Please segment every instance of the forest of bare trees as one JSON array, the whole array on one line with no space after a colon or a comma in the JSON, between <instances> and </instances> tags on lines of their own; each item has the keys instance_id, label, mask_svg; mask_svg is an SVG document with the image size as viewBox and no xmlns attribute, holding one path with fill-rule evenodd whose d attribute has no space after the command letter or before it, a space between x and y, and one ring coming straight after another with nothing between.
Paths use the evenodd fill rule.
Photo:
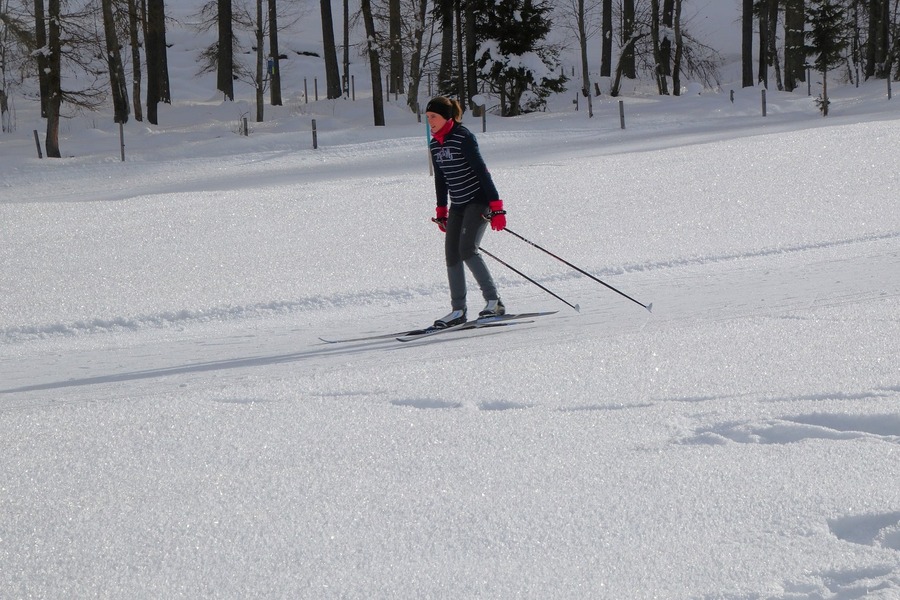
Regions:
<instances>
[{"instance_id":1,"label":"forest of bare trees","mask_svg":"<svg viewBox=\"0 0 900 600\"><path fill-rule=\"evenodd\" d=\"M194 22L199 29L215 33L215 43L196 56L201 71L215 72L216 88L225 102L234 100L236 84L254 89L257 121L263 121L266 90L272 106L282 105L282 63L290 57L279 44L279 32L313 29L303 25L312 9L321 25L321 57L326 98L335 99L349 94L349 63L364 63L371 77L374 124L384 125L384 99L401 96L413 112L427 93L451 94L467 107L476 94L491 98L488 109L503 116L542 109L549 95L575 89L588 102L598 94L620 95L624 80L650 81L659 94L679 95L683 81L699 81L709 88L718 86L723 57L684 20L686 0L370 0L332 2L304 0L198 0ZM17 95L38 101L46 124L47 156L59 156L59 120L67 111L84 110L108 114L113 122L124 123L131 119L158 124L158 106L179 93L169 85L166 32L169 21L165 0L0 0L0 109L4 132L14 128L9 99ZM742 24L741 84L792 91L805 81L811 69L837 71L840 78L851 83L898 76L898 6L889 0L743 0L733 19Z\"/></svg>"}]
</instances>

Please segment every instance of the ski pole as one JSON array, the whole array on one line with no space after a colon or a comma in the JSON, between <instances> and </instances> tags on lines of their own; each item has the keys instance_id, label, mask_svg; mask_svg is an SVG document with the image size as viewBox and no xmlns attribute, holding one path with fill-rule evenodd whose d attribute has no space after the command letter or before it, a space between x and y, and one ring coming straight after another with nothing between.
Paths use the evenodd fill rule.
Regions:
<instances>
[{"instance_id":1,"label":"ski pole","mask_svg":"<svg viewBox=\"0 0 900 600\"><path fill-rule=\"evenodd\" d=\"M503 229L521 240L542 251L577 271L585 275L615 292L637 304L649 311L652 312L652 303L646 305L601 280L595 276L565 260L553 253L513 231L508 228Z\"/></svg>"},{"instance_id":2,"label":"ski pole","mask_svg":"<svg viewBox=\"0 0 900 600\"><path fill-rule=\"evenodd\" d=\"M528 281L572 308L577 312L580 312L580 306L577 304L574 305L564 299L547 288L532 279L523 273L481 247L478 249L485 254L519 275Z\"/></svg>"}]
</instances>

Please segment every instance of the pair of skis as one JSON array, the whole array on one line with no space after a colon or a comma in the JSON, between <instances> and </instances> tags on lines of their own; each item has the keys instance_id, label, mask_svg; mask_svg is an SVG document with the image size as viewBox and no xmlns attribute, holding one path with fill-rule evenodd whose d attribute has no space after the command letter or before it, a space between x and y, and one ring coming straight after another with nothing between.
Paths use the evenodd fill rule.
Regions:
<instances>
[{"instance_id":1,"label":"pair of skis","mask_svg":"<svg viewBox=\"0 0 900 600\"><path fill-rule=\"evenodd\" d=\"M334 339L318 338L324 343L342 343L368 341L394 338L401 342L409 342L456 331L505 326L533 322L533 318L555 314L558 310L557 311L521 313L481 318L461 324L443 328L428 327L423 329L419 329L383 334L343 339Z\"/></svg>"}]
</instances>

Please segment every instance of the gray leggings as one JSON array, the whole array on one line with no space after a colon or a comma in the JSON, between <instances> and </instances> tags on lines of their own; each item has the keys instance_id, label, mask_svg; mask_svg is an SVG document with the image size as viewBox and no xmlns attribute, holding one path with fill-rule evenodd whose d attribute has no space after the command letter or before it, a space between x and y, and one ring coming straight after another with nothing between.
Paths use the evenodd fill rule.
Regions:
<instances>
[{"instance_id":1,"label":"gray leggings","mask_svg":"<svg viewBox=\"0 0 900 600\"><path fill-rule=\"evenodd\" d=\"M469 269L479 286L485 300L494 300L499 298L493 279L482 257L477 251L489 223L482 218L489 211L486 205L469 203L464 206L450 209L446 228L445 251L452 310L460 310L466 308L466 299L467 291L464 265Z\"/></svg>"}]
</instances>

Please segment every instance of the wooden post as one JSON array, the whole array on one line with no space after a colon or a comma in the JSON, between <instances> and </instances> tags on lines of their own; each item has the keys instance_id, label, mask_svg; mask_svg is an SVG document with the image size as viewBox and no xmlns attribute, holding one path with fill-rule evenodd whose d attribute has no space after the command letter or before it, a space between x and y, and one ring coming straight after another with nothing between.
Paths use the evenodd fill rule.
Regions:
<instances>
[{"instance_id":1,"label":"wooden post","mask_svg":"<svg viewBox=\"0 0 900 600\"><path fill-rule=\"evenodd\" d=\"M246 137L250 136L249 135L249 130L248 119L246 116L242 118L242 134Z\"/></svg>"},{"instance_id":2,"label":"wooden post","mask_svg":"<svg viewBox=\"0 0 900 600\"><path fill-rule=\"evenodd\" d=\"M124 162L125 160L125 153L124 134L124 130L123 123L120 122L119 125L120 149L121 161Z\"/></svg>"},{"instance_id":3,"label":"wooden post","mask_svg":"<svg viewBox=\"0 0 900 600\"><path fill-rule=\"evenodd\" d=\"M887 95L889 100L892 99L892 90L891 77L889 73L887 79L886 77L887 83Z\"/></svg>"},{"instance_id":4,"label":"wooden post","mask_svg":"<svg viewBox=\"0 0 900 600\"><path fill-rule=\"evenodd\" d=\"M316 120L312 118L312 133L313 149L317 149L317 133Z\"/></svg>"},{"instance_id":5,"label":"wooden post","mask_svg":"<svg viewBox=\"0 0 900 600\"><path fill-rule=\"evenodd\" d=\"M352 101L355 101L355 75L351 75L351 93Z\"/></svg>"},{"instance_id":6,"label":"wooden post","mask_svg":"<svg viewBox=\"0 0 900 600\"><path fill-rule=\"evenodd\" d=\"M486 132L486 108L487 98L480 94L477 94L471 98L473 109L473 116L480 116L482 121L482 132Z\"/></svg>"},{"instance_id":7,"label":"wooden post","mask_svg":"<svg viewBox=\"0 0 900 600\"><path fill-rule=\"evenodd\" d=\"M625 129L625 119L624 106L624 102L623 100L619 100L620 125L621 129Z\"/></svg>"},{"instance_id":8,"label":"wooden post","mask_svg":"<svg viewBox=\"0 0 900 600\"><path fill-rule=\"evenodd\" d=\"M314 97L316 102L318 102L319 98L318 97L318 89L317 78L314 78Z\"/></svg>"},{"instance_id":9,"label":"wooden post","mask_svg":"<svg viewBox=\"0 0 900 600\"><path fill-rule=\"evenodd\" d=\"M762 116L765 117L767 116L766 95L766 90L764 87L761 91L761 98Z\"/></svg>"},{"instance_id":10,"label":"wooden post","mask_svg":"<svg viewBox=\"0 0 900 600\"><path fill-rule=\"evenodd\" d=\"M730 90L730 100L733 105L734 102L734 89Z\"/></svg>"},{"instance_id":11,"label":"wooden post","mask_svg":"<svg viewBox=\"0 0 900 600\"><path fill-rule=\"evenodd\" d=\"M38 131L37 130L33 130L34 138L36 144L38 157L40 159L44 158L43 157Z\"/></svg>"},{"instance_id":12,"label":"wooden post","mask_svg":"<svg viewBox=\"0 0 900 600\"><path fill-rule=\"evenodd\" d=\"M304 95L305 103L308 103L308 95L307 78L304 77Z\"/></svg>"}]
</instances>

